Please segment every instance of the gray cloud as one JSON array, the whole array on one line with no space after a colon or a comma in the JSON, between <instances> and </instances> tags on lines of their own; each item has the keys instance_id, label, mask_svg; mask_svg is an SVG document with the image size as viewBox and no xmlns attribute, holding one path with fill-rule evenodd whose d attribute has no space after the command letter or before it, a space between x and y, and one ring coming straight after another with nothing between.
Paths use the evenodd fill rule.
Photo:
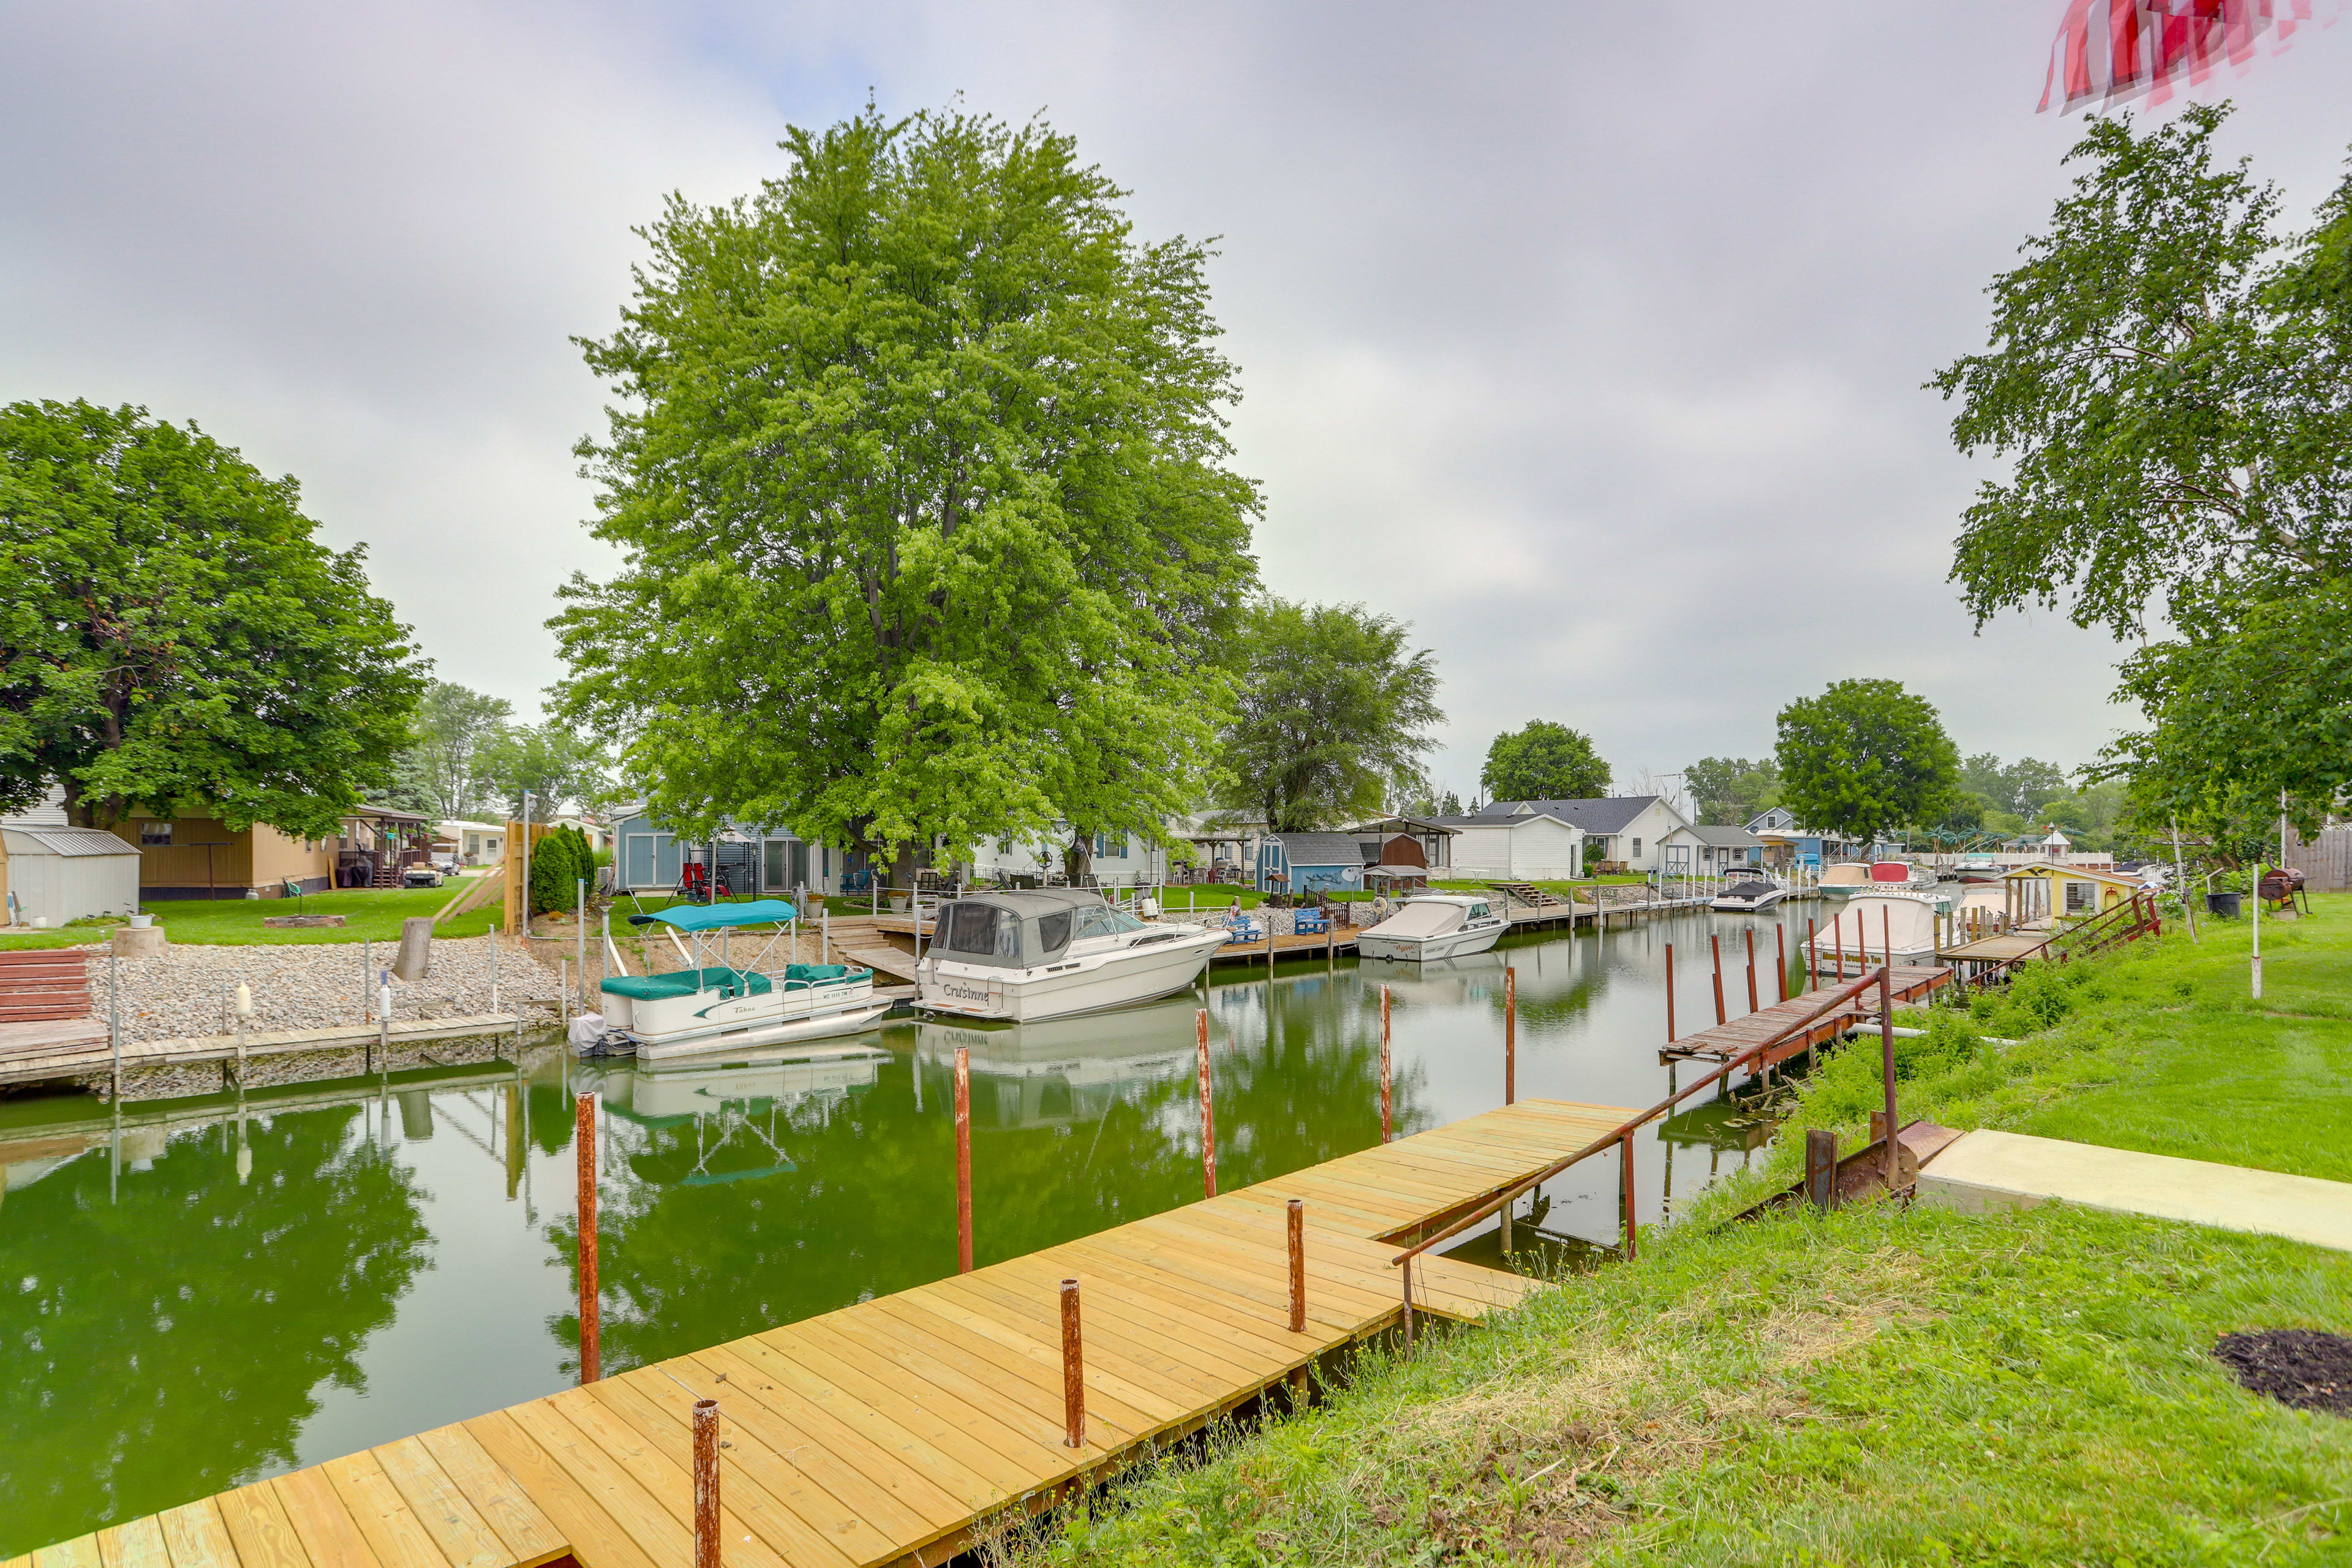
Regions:
<instances>
[{"instance_id":1,"label":"gray cloud","mask_svg":"<svg viewBox=\"0 0 2352 1568\"><path fill-rule=\"evenodd\" d=\"M1958 511L1989 468L1954 454L1927 375L1983 340L1983 285L2048 213L2080 122L2031 113L2056 7L1355 7L716 5L692 9L494 8L442 2L368 16L286 5L18 9L0 29L0 397L91 395L198 419L271 470L295 472L334 539L369 542L377 575L451 677L527 703L558 672L542 621L562 575L609 563L578 526L592 501L568 452L603 401L566 337L608 331L639 247L629 234L672 188L715 200L777 171L782 124L834 120L874 91L889 110L964 100L1013 120L1041 109L1127 186L1141 230L1223 236L1217 297L1248 395L1234 421L1244 468L1268 485L1260 549L1270 584L1293 596L1360 599L1414 619L1447 677L1444 778L1466 790L1493 731L1542 715L1591 729L1622 774L1769 747L1777 707L1843 675L1894 675L1937 701L1963 747L2084 761L2120 720L2105 702L2114 647L2049 616L2007 618L1975 637L1943 576ZM2228 87L2243 107L2228 137L2304 208L2335 179L2351 129L2352 55L2339 36L2313 34Z\"/></svg>"}]
</instances>

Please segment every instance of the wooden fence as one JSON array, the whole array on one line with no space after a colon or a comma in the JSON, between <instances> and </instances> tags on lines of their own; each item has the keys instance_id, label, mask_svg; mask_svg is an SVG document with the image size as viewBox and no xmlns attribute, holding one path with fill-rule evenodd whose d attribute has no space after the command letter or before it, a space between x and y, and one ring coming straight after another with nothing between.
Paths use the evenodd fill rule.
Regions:
<instances>
[{"instance_id":1,"label":"wooden fence","mask_svg":"<svg viewBox=\"0 0 2352 1568\"><path fill-rule=\"evenodd\" d=\"M2283 856L2285 865L2305 870L2307 889L2316 891L2336 891L2352 888L2352 826L2331 826L2324 828L2315 838L2306 840L2291 826L2287 829Z\"/></svg>"}]
</instances>

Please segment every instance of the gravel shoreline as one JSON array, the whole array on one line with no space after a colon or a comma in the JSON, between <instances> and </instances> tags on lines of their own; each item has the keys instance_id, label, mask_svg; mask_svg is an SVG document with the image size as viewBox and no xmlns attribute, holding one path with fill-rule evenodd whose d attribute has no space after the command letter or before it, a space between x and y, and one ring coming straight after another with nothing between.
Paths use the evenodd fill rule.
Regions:
<instances>
[{"instance_id":1,"label":"gravel shoreline","mask_svg":"<svg viewBox=\"0 0 2352 1568\"><path fill-rule=\"evenodd\" d=\"M162 957L114 960L123 1038L140 1041L218 1036L234 1027L233 994L240 981L251 987L254 1011L247 1028L257 1032L362 1025L373 1018L373 999L367 995L396 953L396 942L284 945L171 945ZM428 973L412 985L392 977L394 1020L491 1012L491 937L432 941ZM556 1004L560 986L556 972L508 943L498 954L499 1011L513 1012L520 1003ZM107 1016L109 949L90 947L92 1010L102 1019Z\"/></svg>"}]
</instances>

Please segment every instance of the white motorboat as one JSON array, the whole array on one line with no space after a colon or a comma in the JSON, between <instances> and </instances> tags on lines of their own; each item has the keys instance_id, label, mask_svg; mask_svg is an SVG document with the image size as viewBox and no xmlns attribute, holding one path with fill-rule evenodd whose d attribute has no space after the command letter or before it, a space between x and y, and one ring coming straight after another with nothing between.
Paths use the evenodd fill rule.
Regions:
<instances>
[{"instance_id":1,"label":"white motorboat","mask_svg":"<svg viewBox=\"0 0 2352 1568\"><path fill-rule=\"evenodd\" d=\"M1422 962L1458 958L1492 949L1509 923L1483 895L1426 894L1411 897L1390 918L1360 932L1355 942L1359 957Z\"/></svg>"},{"instance_id":2,"label":"white motorboat","mask_svg":"<svg viewBox=\"0 0 2352 1568\"><path fill-rule=\"evenodd\" d=\"M1710 901L1710 908L1717 911L1755 913L1772 908L1788 897L1787 888L1767 879L1751 878L1727 886Z\"/></svg>"},{"instance_id":3,"label":"white motorboat","mask_svg":"<svg viewBox=\"0 0 2352 1568\"><path fill-rule=\"evenodd\" d=\"M1855 891L1814 934L1815 964L1852 978L1887 960L1897 965L1934 963L1940 916L1949 913L1954 901L1944 894L1894 884Z\"/></svg>"},{"instance_id":4,"label":"white motorboat","mask_svg":"<svg viewBox=\"0 0 2352 1568\"><path fill-rule=\"evenodd\" d=\"M789 964L772 973L759 967L796 916L790 903L765 900L739 904L682 905L631 918L633 924L665 926L687 966L670 973L629 975L616 949L607 952L614 973L601 982L602 1011L576 1021L572 1029L584 1055L635 1055L648 1062L717 1051L740 1052L857 1032L880 1020L892 1005L874 996L872 970L842 964ZM750 967L710 962L709 936L771 923L779 929ZM690 950L679 933L694 938Z\"/></svg>"},{"instance_id":5,"label":"white motorboat","mask_svg":"<svg viewBox=\"0 0 2352 1568\"><path fill-rule=\"evenodd\" d=\"M929 1013L967 1017L1034 1021L1113 1008L1171 994L1191 987L1228 935L1223 929L1177 922L1146 922L1111 906L1096 894L1076 889L987 891L958 899L940 910L933 942L917 965L918 1005Z\"/></svg>"}]
</instances>

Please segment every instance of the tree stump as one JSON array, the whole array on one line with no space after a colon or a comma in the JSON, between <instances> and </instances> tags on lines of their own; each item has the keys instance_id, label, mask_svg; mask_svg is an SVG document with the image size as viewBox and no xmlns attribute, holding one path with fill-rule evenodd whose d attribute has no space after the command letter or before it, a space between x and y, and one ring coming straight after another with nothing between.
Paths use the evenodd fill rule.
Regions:
<instances>
[{"instance_id":1,"label":"tree stump","mask_svg":"<svg viewBox=\"0 0 2352 1568\"><path fill-rule=\"evenodd\" d=\"M404 918L397 955L393 965L394 973L404 983L415 984L429 975L432 916Z\"/></svg>"}]
</instances>

